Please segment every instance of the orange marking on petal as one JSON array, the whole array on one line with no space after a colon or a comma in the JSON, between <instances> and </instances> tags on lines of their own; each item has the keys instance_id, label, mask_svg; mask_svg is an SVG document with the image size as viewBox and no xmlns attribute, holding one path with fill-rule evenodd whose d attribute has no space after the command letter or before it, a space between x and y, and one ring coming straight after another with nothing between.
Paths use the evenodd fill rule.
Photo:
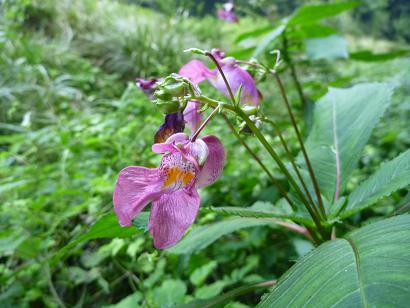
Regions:
<instances>
[{"instance_id":1,"label":"orange marking on petal","mask_svg":"<svg viewBox=\"0 0 410 308\"><path fill-rule=\"evenodd\" d=\"M186 172L183 176L182 181L184 185L186 185L193 179L194 175L192 172Z\"/></svg>"},{"instance_id":2,"label":"orange marking on petal","mask_svg":"<svg viewBox=\"0 0 410 308\"><path fill-rule=\"evenodd\" d=\"M171 185L175 183L177 180L181 172L181 171L178 167L174 166L168 170L166 179L164 182L163 187L166 187Z\"/></svg>"}]
</instances>

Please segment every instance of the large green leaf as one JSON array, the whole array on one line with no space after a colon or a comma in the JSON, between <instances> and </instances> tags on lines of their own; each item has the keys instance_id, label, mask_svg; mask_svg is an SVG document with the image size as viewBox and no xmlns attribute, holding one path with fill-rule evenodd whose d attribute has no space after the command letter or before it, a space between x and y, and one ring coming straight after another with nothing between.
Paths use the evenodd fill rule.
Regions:
<instances>
[{"instance_id":1,"label":"large green leaf","mask_svg":"<svg viewBox=\"0 0 410 308\"><path fill-rule=\"evenodd\" d=\"M285 274L271 293L264 298L258 307L407 307L410 302L410 215L403 215L388 219L366 226L351 233L342 239L337 239L326 243L309 253Z\"/></svg>"},{"instance_id":2,"label":"large green leaf","mask_svg":"<svg viewBox=\"0 0 410 308\"><path fill-rule=\"evenodd\" d=\"M306 44L306 52L310 60L314 60L325 59L329 60L340 59L340 58L345 59L349 57L347 42L342 36L335 35L331 35L323 38L311 38L305 40Z\"/></svg>"},{"instance_id":3,"label":"large green leaf","mask_svg":"<svg viewBox=\"0 0 410 308\"><path fill-rule=\"evenodd\" d=\"M278 37L282 34L286 27L283 23L282 25L281 25L274 29L267 35L266 35L258 45L255 50L253 54L253 57L256 57L261 54L260 53L264 51L267 46Z\"/></svg>"},{"instance_id":4,"label":"large green leaf","mask_svg":"<svg viewBox=\"0 0 410 308\"><path fill-rule=\"evenodd\" d=\"M380 199L389 195L393 192L410 184L410 150L406 151L394 159L382 165L379 170L366 180L350 194L348 203L342 215L341 215L343 219L375 203Z\"/></svg>"},{"instance_id":5,"label":"large green leaf","mask_svg":"<svg viewBox=\"0 0 410 308\"><path fill-rule=\"evenodd\" d=\"M389 104L392 92L392 86L384 83L368 83L357 85L351 88L345 89L330 88L327 94L318 101L314 113L314 120L312 130L305 144L322 192L328 200L333 200L337 180L342 191L356 165L361 153L369 138L372 131ZM304 161L299 158L299 162L303 165Z\"/></svg>"},{"instance_id":6,"label":"large green leaf","mask_svg":"<svg viewBox=\"0 0 410 308\"><path fill-rule=\"evenodd\" d=\"M347 10L349 10L359 5L360 3L356 1L351 2L329 3L307 5L300 8L291 16L288 22L289 26L299 25L313 23L325 18L337 15Z\"/></svg>"},{"instance_id":7,"label":"large green leaf","mask_svg":"<svg viewBox=\"0 0 410 308\"><path fill-rule=\"evenodd\" d=\"M259 226L272 225L276 223L275 220L266 218L246 218L238 217L236 218L228 219L211 224L195 227L190 233L174 246L166 251L177 254L191 254L203 249L221 237L228 234L244 228Z\"/></svg>"}]
</instances>

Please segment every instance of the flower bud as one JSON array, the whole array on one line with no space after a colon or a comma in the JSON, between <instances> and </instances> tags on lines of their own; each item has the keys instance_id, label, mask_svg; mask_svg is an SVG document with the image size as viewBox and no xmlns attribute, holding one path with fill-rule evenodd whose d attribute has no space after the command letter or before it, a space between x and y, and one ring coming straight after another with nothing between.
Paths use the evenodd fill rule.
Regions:
<instances>
[{"instance_id":1,"label":"flower bud","mask_svg":"<svg viewBox=\"0 0 410 308\"><path fill-rule=\"evenodd\" d=\"M176 99L171 97L170 99L158 99L154 101L155 105L158 107L161 112L165 114L169 114L177 112L181 110L182 108L180 102Z\"/></svg>"},{"instance_id":2,"label":"flower bud","mask_svg":"<svg viewBox=\"0 0 410 308\"><path fill-rule=\"evenodd\" d=\"M259 110L259 106L254 106L244 105L242 108L242 109L245 113L245 114L249 116L256 115Z\"/></svg>"},{"instance_id":3,"label":"flower bud","mask_svg":"<svg viewBox=\"0 0 410 308\"><path fill-rule=\"evenodd\" d=\"M176 74L171 74L171 75L167 77L161 82L157 84L158 91L155 91L155 96L160 99L169 99L169 97L181 97L186 95L189 91L188 87L189 87L188 81L184 78Z\"/></svg>"}]
</instances>

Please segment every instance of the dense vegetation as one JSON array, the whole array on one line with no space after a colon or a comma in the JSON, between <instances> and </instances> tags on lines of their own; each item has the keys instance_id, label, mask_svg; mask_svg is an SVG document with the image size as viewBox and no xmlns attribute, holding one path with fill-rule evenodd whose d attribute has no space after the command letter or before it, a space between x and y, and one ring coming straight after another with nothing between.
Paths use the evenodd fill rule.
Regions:
<instances>
[{"instance_id":1,"label":"dense vegetation","mask_svg":"<svg viewBox=\"0 0 410 308\"><path fill-rule=\"evenodd\" d=\"M215 19L213 1L201 6L192 5L192 1L134 1L123 2L90 0L56 1L15 0L0 2L0 261L0 306L95 307L115 305L119 307L169 307L176 304L190 304L204 307L207 300L227 292L226 307L253 307L269 287L293 265L316 246L309 239L266 218L272 213L273 217L290 218L278 189L232 134L221 117L216 117L204 131L222 139L227 155L223 176L217 182L201 191L201 210L191 231L177 246L168 250L154 249L143 218L134 222L138 227L120 229L112 209L112 195L118 172L128 165L157 166L161 157L151 152L154 134L163 120L163 115L135 85L135 78L164 77L179 70L193 55L182 51L192 47L208 50L216 47L241 60L256 59L272 68L276 58L269 51L280 48L283 62L278 68L308 148L312 154L326 126L317 126L325 115L317 112L331 97L327 96L328 87L347 88L343 101L351 118L346 125L346 154L356 153L358 161L350 166L351 175L344 180L346 198L339 202L340 212L332 212L337 238L372 222L409 211L409 166L410 64L407 29L409 9L405 2L395 1L365 1L362 6L352 4L328 16L310 15L306 24L302 17L280 30L282 18L311 1L251 1L237 1L238 24ZM251 65L247 68L254 76L263 95L261 111L278 125L290 146L290 151L296 158L300 148L273 78L262 74ZM385 186L370 182L382 193L356 211L354 203L340 204L364 181L396 157L400 159L397 178L386 171ZM287 179L250 132L241 135L271 171L277 181L289 189ZM288 159L274 127L262 121L261 130L283 160ZM379 92L378 99L360 101L354 89L358 83L368 88L366 95ZM201 85L201 90L209 96L227 100L208 84ZM331 252L344 248L337 239L320 247ZM402 233L408 247L401 257L409 259L408 228ZM350 236L359 242L366 229L359 229ZM304 212L295 222L309 225ZM381 26L378 20L391 20L390 16L399 17ZM273 305L273 299L267 296L264 305ZM233 117L234 124L238 129L242 121ZM410 273L408 264L403 266L403 274ZM385 231L393 227L383 220ZM326 181L320 183L326 195ZM356 117L369 122L355 123ZM316 162L327 159L318 155ZM360 143L359 149L349 146Z\"/></svg>"}]
</instances>

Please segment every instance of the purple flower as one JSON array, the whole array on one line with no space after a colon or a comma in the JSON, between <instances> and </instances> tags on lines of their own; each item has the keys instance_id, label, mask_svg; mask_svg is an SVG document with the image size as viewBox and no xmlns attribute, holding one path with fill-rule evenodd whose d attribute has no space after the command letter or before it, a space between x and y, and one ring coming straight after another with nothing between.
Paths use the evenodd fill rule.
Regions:
<instances>
[{"instance_id":1,"label":"purple flower","mask_svg":"<svg viewBox=\"0 0 410 308\"><path fill-rule=\"evenodd\" d=\"M136 84L147 96L152 97L153 94L155 90L155 86L158 81L159 80L155 78L149 79L136 78Z\"/></svg>"},{"instance_id":2,"label":"purple flower","mask_svg":"<svg viewBox=\"0 0 410 308\"><path fill-rule=\"evenodd\" d=\"M132 226L132 220L152 201L152 206L148 226L150 232L154 239L154 247L164 249L173 245L182 237L188 228L194 221L200 205L200 200L197 189L214 183L221 174L223 168L225 155L223 145L216 136L206 136L191 142L186 134L179 133L171 136L165 143L157 143L152 146L153 152L164 154L160 164L159 168L148 168L136 166L125 167L120 173L116 185L113 197L114 209L120 224L124 226Z\"/></svg>"},{"instance_id":3,"label":"purple flower","mask_svg":"<svg viewBox=\"0 0 410 308\"><path fill-rule=\"evenodd\" d=\"M185 125L184 116L182 112L178 112L174 113L165 115L165 119L163 124L160 127L156 133L154 138L154 142L156 143L160 143L165 142L168 138L174 134L183 132Z\"/></svg>"},{"instance_id":4,"label":"purple flower","mask_svg":"<svg viewBox=\"0 0 410 308\"><path fill-rule=\"evenodd\" d=\"M234 5L232 2L228 2L228 3L223 4L222 8L218 9L217 14L219 19L224 20L230 22L237 23L238 21L238 19L234 11Z\"/></svg>"},{"instance_id":5,"label":"purple flower","mask_svg":"<svg viewBox=\"0 0 410 308\"><path fill-rule=\"evenodd\" d=\"M219 63L223 71L234 94L239 90L240 86L242 86L241 99L241 104L246 104L255 106L259 105L261 97L260 93L256 87L255 81L249 73L240 67L235 59L231 57L225 58L223 53L217 49L212 49L211 53ZM191 60L180 69L179 74L180 75L189 79L195 86L206 79L217 89L226 96L229 97L229 93L221 75L217 69L210 69L202 62L198 60Z\"/></svg>"}]
</instances>

